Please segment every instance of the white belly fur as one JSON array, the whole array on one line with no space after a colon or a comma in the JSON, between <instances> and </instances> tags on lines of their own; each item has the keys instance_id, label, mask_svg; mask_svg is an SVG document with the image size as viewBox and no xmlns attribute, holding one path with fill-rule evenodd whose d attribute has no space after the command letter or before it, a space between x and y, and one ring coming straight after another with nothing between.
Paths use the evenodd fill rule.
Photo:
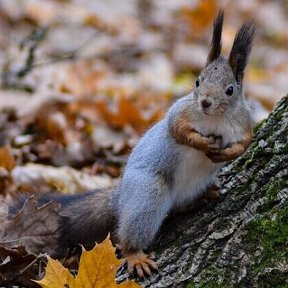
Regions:
<instances>
[{"instance_id":1,"label":"white belly fur","mask_svg":"<svg viewBox=\"0 0 288 288\"><path fill-rule=\"evenodd\" d=\"M209 185L213 183L215 179L215 175L218 170L223 164L215 164L210 161L204 154L205 153L189 148L183 148L183 156L178 165L174 177L174 184L172 190L172 197L176 206L179 206L187 202L188 203L206 191Z\"/></svg>"},{"instance_id":2,"label":"white belly fur","mask_svg":"<svg viewBox=\"0 0 288 288\"><path fill-rule=\"evenodd\" d=\"M172 190L172 198L175 206L186 204L198 197L207 190L207 189L215 180L217 172L223 165L223 163L216 164L206 157L204 153L191 148L182 146L181 148L182 156L174 174L174 182ZM212 134L222 136L222 147L224 148L228 144L239 141L238 137L241 137L241 127L233 126L233 129L228 129L226 120L221 123L221 121L212 118L197 124L196 128L201 134L206 136ZM239 131L235 131L236 128Z\"/></svg>"}]
</instances>

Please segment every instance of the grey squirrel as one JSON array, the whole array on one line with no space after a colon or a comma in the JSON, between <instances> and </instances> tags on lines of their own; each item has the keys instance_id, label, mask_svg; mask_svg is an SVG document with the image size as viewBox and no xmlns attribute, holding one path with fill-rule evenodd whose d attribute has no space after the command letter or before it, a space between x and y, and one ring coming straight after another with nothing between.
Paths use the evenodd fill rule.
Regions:
<instances>
[{"instance_id":1,"label":"grey squirrel","mask_svg":"<svg viewBox=\"0 0 288 288\"><path fill-rule=\"evenodd\" d=\"M252 117L243 93L243 77L250 53L255 32L254 24L249 22L242 25L237 33L228 59L221 55L221 37L224 14L221 10L214 21L212 42L206 66L196 81L194 90L188 95L175 102L166 114L165 118L153 126L140 140L130 155L119 186L113 190L106 191L96 190L64 201L61 210L61 216L59 220L61 234L59 238L60 244L63 248L70 247L80 244L100 242L110 233L120 247L122 253L128 264L128 272L136 271L140 277L151 273L151 269L157 269L157 264L143 252L153 241L163 221L171 211L180 210L208 191L215 188L216 174L225 162L236 158L246 150L252 140Z\"/></svg>"}]
</instances>

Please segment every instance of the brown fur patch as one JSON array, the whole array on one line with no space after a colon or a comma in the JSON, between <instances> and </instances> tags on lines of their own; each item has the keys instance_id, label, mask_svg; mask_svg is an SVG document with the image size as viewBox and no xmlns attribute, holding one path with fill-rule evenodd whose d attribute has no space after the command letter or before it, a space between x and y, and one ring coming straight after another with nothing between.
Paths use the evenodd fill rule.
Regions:
<instances>
[{"instance_id":1,"label":"brown fur patch","mask_svg":"<svg viewBox=\"0 0 288 288\"><path fill-rule=\"evenodd\" d=\"M209 149L209 145L214 143L214 140L209 138L204 137L199 133L196 131L188 116L189 111L185 110L177 119L176 118L170 128L170 132L172 136L176 141L178 143L182 145L186 145L202 151L206 151Z\"/></svg>"}]
</instances>

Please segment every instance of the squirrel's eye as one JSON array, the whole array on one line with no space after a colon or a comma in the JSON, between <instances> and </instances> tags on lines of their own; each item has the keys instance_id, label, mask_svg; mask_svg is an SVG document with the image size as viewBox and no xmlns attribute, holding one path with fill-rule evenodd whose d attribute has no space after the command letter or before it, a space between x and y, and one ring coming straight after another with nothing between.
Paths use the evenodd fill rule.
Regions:
<instances>
[{"instance_id":1,"label":"squirrel's eye","mask_svg":"<svg viewBox=\"0 0 288 288\"><path fill-rule=\"evenodd\" d=\"M232 85L228 87L225 92L227 94L225 95L231 96L233 93L233 86Z\"/></svg>"},{"instance_id":2,"label":"squirrel's eye","mask_svg":"<svg viewBox=\"0 0 288 288\"><path fill-rule=\"evenodd\" d=\"M195 83L196 87L199 87L200 83L199 79L196 79Z\"/></svg>"}]
</instances>

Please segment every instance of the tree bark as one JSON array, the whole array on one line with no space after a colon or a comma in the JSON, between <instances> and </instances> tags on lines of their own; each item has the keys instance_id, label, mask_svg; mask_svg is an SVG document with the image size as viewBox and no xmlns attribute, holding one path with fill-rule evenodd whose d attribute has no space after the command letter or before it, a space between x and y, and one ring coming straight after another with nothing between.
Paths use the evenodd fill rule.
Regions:
<instances>
[{"instance_id":1,"label":"tree bark","mask_svg":"<svg viewBox=\"0 0 288 288\"><path fill-rule=\"evenodd\" d=\"M145 287L222 287L288 287L288 95L277 106L268 119L256 127L256 131L253 142L246 154L223 168L219 176L221 187L221 200L216 203L210 203L206 206L193 212L170 219L163 227L151 250L156 251L156 256L159 267L159 273L155 274L150 278L139 282ZM124 280L128 276L120 272L119 280Z\"/></svg>"}]
</instances>

